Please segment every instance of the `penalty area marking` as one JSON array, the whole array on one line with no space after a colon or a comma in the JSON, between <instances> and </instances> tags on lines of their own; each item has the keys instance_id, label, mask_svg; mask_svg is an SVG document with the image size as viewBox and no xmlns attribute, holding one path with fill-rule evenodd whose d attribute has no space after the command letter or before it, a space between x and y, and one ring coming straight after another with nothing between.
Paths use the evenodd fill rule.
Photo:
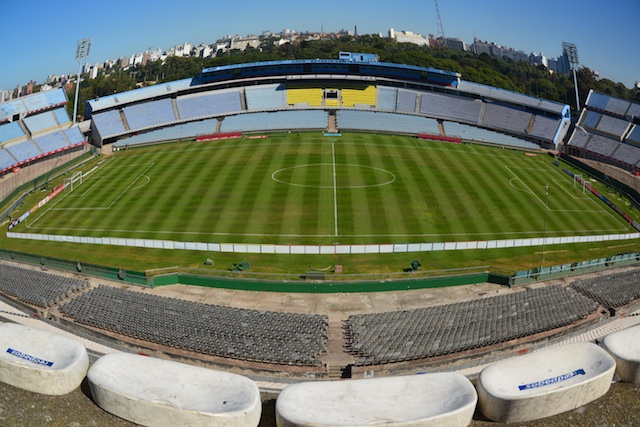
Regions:
<instances>
[{"instance_id":1,"label":"penalty area marking","mask_svg":"<svg viewBox=\"0 0 640 427\"><path fill-rule=\"evenodd\" d=\"M123 195L129 191L135 190L143 187L150 182L150 178L145 174L149 169L155 165L155 163L150 163L152 164L147 164L147 167L111 202L108 206L104 207L96 207L74 208L60 208L53 206L48 210L56 210L60 211L69 210L109 210ZM143 176L148 180L143 184L133 187Z\"/></svg>"}]
</instances>

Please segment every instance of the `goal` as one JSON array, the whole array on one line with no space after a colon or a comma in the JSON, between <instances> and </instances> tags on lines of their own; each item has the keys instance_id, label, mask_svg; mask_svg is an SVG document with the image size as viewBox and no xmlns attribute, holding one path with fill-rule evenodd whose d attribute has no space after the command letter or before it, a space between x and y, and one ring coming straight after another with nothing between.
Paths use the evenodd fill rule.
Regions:
<instances>
[{"instance_id":1,"label":"goal","mask_svg":"<svg viewBox=\"0 0 640 427\"><path fill-rule=\"evenodd\" d=\"M75 185L79 185L82 184L83 177L83 173L81 172L74 172L71 178L65 178L64 181L64 186L65 190L68 190L73 191Z\"/></svg>"},{"instance_id":2,"label":"goal","mask_svg":"<svg viewBox=\"0 0 640 427\"><path fill-rule=\"evenodd\" d=\"M581 174L576 174L574 175L573 186L575 189L576 185L578 185L582 187L582 193L585 194L586 192L586 181Z\"/></svg>"}]
</instances>

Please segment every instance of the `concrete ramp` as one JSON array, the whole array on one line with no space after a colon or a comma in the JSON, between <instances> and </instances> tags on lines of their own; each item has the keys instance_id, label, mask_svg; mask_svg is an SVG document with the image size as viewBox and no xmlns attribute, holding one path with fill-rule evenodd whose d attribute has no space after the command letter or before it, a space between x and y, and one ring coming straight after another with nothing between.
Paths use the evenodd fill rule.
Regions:
<instances>
[{"instance_id":1,"label":"concrete ramp","mask_svg":"<svg viewBox=\"0 0 640 427\"><path fill-rule=\"evenodd\" d=\"M609 335L604 338L602 343L605 349L609 351L613 356L616 362L616 372L620 377L623 382L634 383L640 383L640 324L614 333Z\"/></svg>"},{"instance_id":2,"label":"concrete ramp","mask_svg":"<svg viewBox=\"0 0 640 427\"><path fill-rule=\"evenodd\" d=\"M258 387L253 381L243 376L161 359L125 353L112 353L99 358L89 370L87 375L93 399L104 410L120 417L144 426L258 426L261 414L261 402Z\"/></svg>"},{"instance_id":3,"label":"concrete ramp","mask_svg":"<svg viewBox=\"0 0 640 427\"><path fill-rule=\"evenodd\" d=\"M0 381L25 390L48 395L61 395L69 393L78 387L86 375L89 364L87 352L84 346L76 341L54 333L13 323L2 323L0 327Z\"/></svg>"},{"instance_id":4,"label":"concrete ramp","mask_svg":"<svg viewBox=\"0 0 640 427\"><path fill-rule=\"evenodd\" d=\"M503 422L519 422L544 418L580 407L602 396L609 390L615 369L615 361L608 353L593 343L576 343L568 345L546 349L496 362L488 366L480 373L477 384L480 410L491 420Z\"/></svg>"},{"instance_id":5,"label":"concrete ramp","mask_svg":"<svg viewBox=\"0 0 640 427\"><path fill-rule=\"evenodd\" d=\"M468 379L458 373L435 373L420 375L351 380L307 382L289 385L279 395L276 404L276 422L279 427L306 426L310 427L333 426L444 426L466 426L470 424L477 402L477 397L474 387Z\"/></svg>"}]
</instances>

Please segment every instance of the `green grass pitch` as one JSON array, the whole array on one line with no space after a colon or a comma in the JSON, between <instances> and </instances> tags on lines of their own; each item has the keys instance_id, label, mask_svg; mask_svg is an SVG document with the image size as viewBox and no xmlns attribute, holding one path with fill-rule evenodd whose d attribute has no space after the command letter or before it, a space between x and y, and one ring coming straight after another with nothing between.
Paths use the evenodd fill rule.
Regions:
<instances>
[{"instance_id":1,"label":"green grass pitch","mask_svg":"<svg viewBox=\"0 0 640 427\"><path fill-rule=\"evenodd\" d=\"M67 190L33 215L17 231L68 235L139 238L197 242L287 244L369 244L462 241L541 237L545 236L564 236L633 232L626 222L591 194L586 194L546 155L526 156L523 152L468 144L457 145L396 136L352 133L337 137L324 137L319 133L272 135L267 139L239 139L210 142L185 142L121 151L106 158L71 191Z\"/></svg>"}]
</instances>

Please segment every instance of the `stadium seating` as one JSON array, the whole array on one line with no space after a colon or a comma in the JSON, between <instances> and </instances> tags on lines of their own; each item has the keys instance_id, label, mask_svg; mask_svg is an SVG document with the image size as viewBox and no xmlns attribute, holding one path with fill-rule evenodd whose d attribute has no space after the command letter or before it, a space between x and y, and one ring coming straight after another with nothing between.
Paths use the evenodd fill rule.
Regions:
<instances>
[{"instance_id":1,"label":"stadium seating","mask_svg":"<svg viewBox=\"0 0 640 427\"><path fill-rule=\"evenodd\" d=\"M636 299L640 298L640 270L634 269L619 273L577 280L571 284L571 287L577 291L600 303L603 307L618 307L627 304Z\"/></svg>"},{"instance_id":2,"label":"stadium seating","mask_svg":"<svg viewBox=\"0 0 640 427\"><path fill-rule=\"evenodd\" d=\"M263 85L255 87L247 87L245 90L245 94L248 110L273 110L286 108L287 103L286 96L287 92L285 86L282 84L275 84L271 85Z\"/></svg>"},{"instance_id":3,"label":"stadium seating","mask_svg":"<svg viewBox=\"0 0 640 427\"><path fill-rule=\"evenodd\" d=\"M586 148L586 149L594 153L599 154L603 156L610 157L619 144L619 142L610 138L594 134L593 133Z\"/></svg>"},{"instance_id":4,"label":"stadium seating","mask_svg":"<svg viewBox=\"0 0 640 427\"><path fill-rule=\"evenodd\" d=\"M123 108L124 114L131 130L137 130L147 128L151 128L162 125L166 125L176 121L176 117L173 108L171 99L163 99L136 104L131 105Z\"/></svg>"},{"instance_id":5,"label":"stadium seating","mask_svg":"<svg viewBox=\"0 0 640 427\"><path fill-rule=\"evenodd\" d=\"M397 105L396 112L415 113L416 109L417 92L413 91L403 90L398 90Z\"/></svg>"},{"instance_id":6,"label":"stadium seating","mask_svg":"<svg viewBox=\"0 0 640 427\"><path fill-rule=\"evenodd\" d=\"M617 149L614 152L611 157L614 159L630 165L636 165L640 160L640 147L635 146L630 144L625 144L623 143L618 145Z\"/></svg>"},{"instance_id":7,"label":"stadium seating","mask_svg":"<svg viewBox=\"0 0 640 427\"><path fill-rule=\"evenodd\" d=\"M15 164L17 163L16 159L5 149L4 148L0 148L0 171L4 170L11 167Z\"/></svg>"},{"instance_id":8,"label":"stadium seating","mask_svg":"<svg viewBox=\"0 0 640 427\"><path fill-rule=\"evenodd\" d=\"M377 89L377 102L376 100L377 109L381 110L394 111L396 110L397 100L397 95L398 91L396 88L382 87L379 86Z\"/></svg>"},{"instance_id":9,"label":"stadium seating","mask_svg":"<svg viewBox=\"0 0 640 427\"><path fill-rule=\"evenodd\" d=\"M47 131L55 128L59 126L54 113L50 111L26 117L23 121L29 130L29 132L33 135Z\"/></svg>"},{"instance_id":10,"label":"stadium seating","mask_svg":"<svg viewBox=\"0 0 640 427\"><path fill-rule=\"evenodd\" d=\"M570 139L568 144L575 147L582 148L586 147L588 143L589 139L591 135L585 130L579 127L576 127Z\"/></svg>"},{"instance_id":11,"label":"stadium seating","mask_svg":"<svg viewBox=\"0 0 640 427\"><path fill-rule=\"evenodd\" d=\"M600 161L609 162L621 167L631 170L637 166L638 160L638 153L636 147L640 145L640 130L637 124L633 123L634 119L640 112L640 104L619 99L603 94L591 91L579 122L570 138L568 146L573 149L572 153Z\"/></svg>"},{"instance_id":12,"label":"stadium seating","mask_svg":"<svg viewBox=\"0 0 640 427\"><path fill-rule=\"evenodd\" d=\"M602 117L596 129L600 132L605 133L615 138L620 139L628 128L630 124L628 121L622 120L614 117L608 116L602 116Z\"/></svg>"},{"instance_id":13,"label":"stadium seating","mask_svg":"<svg viewBox=\"0 0 640 427\"><path fill-rule=\"evenodd\" d=\"M0 291L21 301L43 308L50 307L60 302L61 299L67 297L72 293L83 289L88 286L85 281L47 273L40 271L18 267L11 265L3 264L0 269Z\"/></svg>"},{"instance_id":14,"label":"stadium seating","mask_svg":"<svg viewBox=\"0 0 640 427\"><path fill-rule=\"evenodd\" d=\"M113 95L101 97L87 102L85 109L85 115L87 118L92 117L96 113L115 108L119 108L130 103L138 102L170 95L190 88L193 78L186 79L153 85L125 92L117 93Z\"/></svg>"},{"instance_id":15,"label":"stadium seating","mask_svg":"<svg viewBox=\"0 0 640 427\"><path fill-rule=\"evenodd\" d=\"M639 118L640 116L640 103L632 103L629 108L627 112L627 117L630 118Z\"/></svg>"},{"instance_id":16,"label":"stadium seating","mask_svg":"<svg viewBox=\"0 0 640 427\"><path fill-rule=\"evenodd\" d=\"M421 101L420 112L431 117L437 117L452 120L457 120L473 124L478 124L480 119L480 114L483 102L478 99L466 98L435 93L423 92Z\"/></svg>"},{"instance_id":17,"label":"stadium seating","mask_svg":"<svg viewBox=\"0 0 640 427\"><path fill-rule=\"evenodd\" d=\"M424 117L381 112L373 112L358 110L337 110L336 115L337 125L340 130L367 130L402 134L409 133L426 133L439 134L437 120Z\"/></svg>"},{"instance_id":18,"label":"stadium seating","mask_svg":"<svg viewBox=\"0 0 640 427\"><path fill-rule=\"evenodd\" d=\"M306 105L311 106L323 106L323 93L322 88L301 88L289 87L287 90L287 105L302 106Z\"/></svg>"},{"instance_id":19,"label":"stadium seating","mask_svg":"<svg viewBox=\"0 0 640 427\"><path fill-rule=\"evenodd\" d=\"M542 115L535 115L534 121L530 131L529 132L530 135L551 140L555 137L561 122L560 118L554 118Z\"/></svg>"},{"instance_id":20,"label":"stadium seating","mask_svg":"<svg viewBox=\"0 0 640 427\"><path fill-rule=\"evenodd\" d=\"M44 154L36 145L32 140L27 140L17 144L10 145L6 145L5 147L19 163L25 162L29 160Z\"/></svg>"},{"instance_id":21,"label":"stadium seating","mask_svg":"<svg viewBox=\"0 0 640 427\"><path fill-rule=\"evenodd\" d=\"M228 91L224 90L206 93L202 93L179 96L176 100L177 106L181 120L185 120L201 118L206 118L238 112L242 110L240 99L240 91L236 89Z\"/></svg>"},{"instance_id":22,"label":"stadium seating","mask_svg":"<svg viewBox=\"0 0 640 427\"><path fill-rule=\"evenodd\" d=\"M321 110L294 110L292 111L283 111L276 113L248 113L225 117L222 123L221 131L225 132L236 131L243 131L248 132L259 131L263 131L320 129L327 129L328 117L326 112Z\"/></svg>"},{"instance_id":23,"label":"stadium seating","mask_svg":"<svg viewBox=\"0 0 640 427\"><path fill-rule=\"evenodd\" d=\"M151 131L120 139L113 144L114 147L120 147L144 144L153 142L172 141L184 139L192 139L201 134L211 133L215 132L218 121L216 118L181 124Z\"/></svg>"},{"instance_id":24,"label":"stadium seating","mask_svg":"<svg viewBox=\"0 0 640 427\"><path fill-rule=\"evenodd\" d=\"M606 112L621 116L626 115L631 103L628 101L602 94L597 92L591 91L587 100L587 106L596 109Z\"/></svg>"},{"instance_id":25,"label":"stadium seating","mask_svg":"<svg viewBox=\"0 0 640 427\"><path fill-rule=\"evenodd\" d=\"M66 103L67 101L65 93L63 89L57 89L49 91L41 92L22 97L3 103L0 109L0 122L14 119L16 115L20 119L27 115L58 107Z\"/></svg>"},{"instance_id":26,"label":"stadium seating","mask_svg":"<svg viewBox=\"0 0 640 427\"><path fill-rule=\"evenodd\" d=\"M352 107L361 106L376 107L376 86L368 86L365 88L343 88L341 91L341 99L343 107Z\"/></svg>"},{"instance_id":27,"label":"stadium seating","mask_svg":"<svg viewBox=\"0 0 640 427\"><path fill-rule=\"evenodd\" d=\"M106 286L99 286L71 300L60 307L61 312L83 324L159 344L195 352L229 358L266 363L307 366L320 364L320 355L326 351L328 322L325 316L258 311L219 306L162 297Z\"/></svg>"},{"instance_id":28,"label":"stadium seating","mask_svg":"<svg viewBox=\"0 0 640 427\"><path fill-rule=\"evenodd\" d=\"M452 122L444 122L445 133L449 136L459 137L465 140L522 148L527 149L539 149L538 145L523 139L518 138L473 126Z\"/></svg>"},{"instance_id":29,"label":"stadium seating","mask_svg":"<svg viewBox=\"0 0 640 427\"><path fill-rule=\"evenodd\" d=\"M627 136L626 141L633 144L640 145L640 125L635 124Z\"/></svg>"},{"instance_id":30,"label":"stadium seating","mask_svg":"<svg viewBox=\"0 0 640 427\"><path fill-rule=\"evenodd\" d=\"M42 136L33 140L43 153L48 153L65 148L69 147L69 142L66 137L65 132L59 131Z\"/></svg>"},{"instance_id":31,"label":"stadium seating","mask_svg":"<svg viewBox=\"0 0 640 427\"><path fill-rule=\"evenodd\" d=\"M16 141L26 136L26 135L20 126L18 122L11 122L4 124L0 125L0 144Z\"/></svg>"},{"instance_id":32,"label":"stadium seating","mask_svg":"<svg viewBox=\"0 0 640 427\"><path fill-rule=\"evenodd\" d=\"M96 130L102 138L107 138L115 135L124 134L127 130L123 122L119 110L110 110L91 116Z\"/></svg>"},{"instance_id":33,"label":"stadium seating","mask_svg":"<svg viewBox=\"0 0 640 427\"><path fill-rule=\"evenodd\" d=\"M582 125L585 129L592 130L596 129L599 122L602 116L602 114L592 111L586 111L584 117L583 119L582 117Z\"/></svg>"},{"instance_id":34,"label":"stadium seating","mask_svg":"<svg viewBox=\"0 0 640 427\"><path fill-rule=\"evenodd\" d=\"M347 351L355 357L358 365L391 363L439 356L479 348L554 329L569 325L583 318L597 309L598 304L577 292L559 285L550 286L481 299L414 310L349 316L345 324L345 333L348 344Z\"/></svg>"},{"instance_id":35,"label":"stadium seating","mask_svg":"<svg viewBox=\"0 0 640 427\"><path fill-rule=\"evenodd\" d=\"M71 124L71 120L67 111L65 108L58 108L54 110L53 111L53 112L59 125L63 126L66 125Z\"/></svg>"},{"instance_id":36,"label":"stadium seating","mask_svg":"<svg viewBox=\"0 0 640 427\"><path fill-rule=\"evenodd\" d=\"M532 114L528 112L507 106L491 103L486 103L484 114L482 120L482 124L487 127L494 129L501 129L521 134L527 134L532 118Z\"/></svg>"},{"instance_id":37,"label":"stadium seating","mask_svg":"<svg viewBox=\"0 0 640 427\"><path fill-rule=\"evenodd\" d=\"M86 142L84 136L78 127L72 127L64 131L66 137L71 145L82 144L80 143Z\"/></svg>"}]
</instances>

